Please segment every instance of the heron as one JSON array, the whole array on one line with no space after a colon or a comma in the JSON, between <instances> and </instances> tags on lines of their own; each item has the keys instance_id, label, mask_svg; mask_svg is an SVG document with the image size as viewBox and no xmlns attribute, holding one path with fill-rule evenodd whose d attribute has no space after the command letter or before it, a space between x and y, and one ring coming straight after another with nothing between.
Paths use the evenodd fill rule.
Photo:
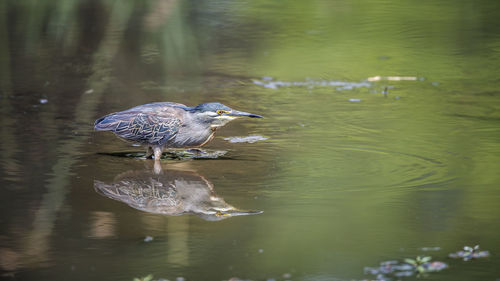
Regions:
<instances>
[{"instance_id":1,"label":"heron","mask_svg":"<svg viewBox=\"0 0 500 281\"><path fill-rule=\"evenodd\" d=\"M198 148L210 142L214 137L216 130L222 127L232 120L242 117L257 118L264 118L256 114L236 110L217 102L205 103L190 107L183 104L171 102L157 102L137 106L126 110L109 114L100 118L95 121L94 126L95 130L100 131L110 131L122 139L140 144L147 147L146 158L160 159L164 149L169 148Z\"/></svg>"}]
</instances>

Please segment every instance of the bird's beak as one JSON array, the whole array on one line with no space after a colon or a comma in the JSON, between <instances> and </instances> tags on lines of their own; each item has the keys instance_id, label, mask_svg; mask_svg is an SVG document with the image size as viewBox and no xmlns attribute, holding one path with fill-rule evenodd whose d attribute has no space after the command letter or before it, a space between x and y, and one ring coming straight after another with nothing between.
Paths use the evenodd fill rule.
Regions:
<instances>
[{"instance_id":1,"label":"bird's beak","mask_svg":"<svg viewBox=\"0 0 500 281\"><path fill-rule=\"evenodd\" d=\"M254 114L245 112L234 110L231 111L231 112L224 114L226 115L236 117L243 117L258 118L262 118L264 117L256 114Z\"/></svg>"}]
</instances>

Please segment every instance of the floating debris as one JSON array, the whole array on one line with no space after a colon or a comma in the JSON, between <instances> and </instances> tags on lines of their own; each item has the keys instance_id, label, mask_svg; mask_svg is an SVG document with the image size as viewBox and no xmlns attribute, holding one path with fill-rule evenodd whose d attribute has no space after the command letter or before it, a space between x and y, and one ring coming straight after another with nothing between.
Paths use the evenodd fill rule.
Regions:
<instances>
[{"instance_id":1,"label":"floating debris","mask_svg":"<svg viewBox=\"0 0 500 281\"><path fill-rule=\"evenodd\" d=\"M189 150L170 152L166 152L167 158L170 157L174 158L176 157L181 159L185 158L198 159L215 159L220 157L226 154L227 152L228 151L217 150L213 150L191 149L187 149Z\"/></svg>"},{"instance_id":2,"label":"floating debris","mask_svg":"<svg viewBox=\"0 0 500 281\"><path fill-rule=\"evenodd\" d=\"M87 90L83 93L86 94L91 94L95 91L92 89L88 89L90 90Z\"/></svg>"},{"instance_id":3,"label":"floating debris","mask_svg":"<svg viewBox=\"0 0 500 281\"><path fill-rule=\"evenodd\" d=\"M405 262L410 265L413 266L417 273L422 273L439 271L448 267L445 263L437 261L431 262L432 257L428 256L422 257L419 256L415 259L405 259Z\"/></svg>"},{"instance_id":4,"label":"floating debris","mask_svg":"<svg viewBox=\"0 0 500 281\"><path fill-rule=\"evenodd\" d=\"M432 272L440 271L449 267L448 266L446 263L438 261L434 261L429 264L427 268L427 271L434 271Z\"/></svg>"},{"instance_id":5,"label":"floating debris","mask_svg":"<svg viewBox=\"0 0 500 281\"><path fill-rule=\"evenodd\" d=\"M424 247L419 250L426 251L437 251L441 250L441 247Z\"/></svg>"},{"instance_id":6,"label":"floating debris","mask_svg":"<svg viewBox=\"0 0 500 281\"><path fill-rule=\"evenodd\" d=\"M44 104L48 103L48 99L41 99L39 100L40 104Z\"/></svg>"},{"instance_id":7,"label":"floating debris","mask_svg":"<svg viewBox=\"0 0 500 281\"><path fill-rule=\"evenodd\" d=\"M426 79L423 77L409 76L378 76L368 77L365 81L357 82L352 82L329 80L313 80L308 78L304 81L284 81L276 80L272 77L265 76L260 79L255 79L251 81L256 85L271 89L277 89L283 87L306 87L310 89L317 87L334 87L338 90L351 90L364 87L368 88L372 86L372 82L387 81L423 81ZM434 82L433 82L433 85L439 85ZM387 88L385 92L387 92Z\"/></svg>"},{"instance_id":8,"label":"floating debris","mask_svg":"<svg viewBox=\"0 0 500 281\"><path fill-rule=\"evenodd\" d=\"M379 275L381 275L394 274L404 272L409 272L413 274L414 273L414 269L411 265L404 263L400 263L397 261L383 261L385 262L381 262L379 267L365 267L364 270L365 274L377 275L378 277L376 278L383 277Z\"/></svg>"},{"instance_id":9,"label":"floating debris","mask_svg":"<svg viewBox=\"0 0 500 281\"><path fill-rule=\"evenodd\" d=\"M475 245L474 247L464 246L463 250L459 251L458 252L449 254L450 259L451 258L461 258L465 261L467 261L473 259L489 257L489 255L490 255L488 251L480 251L479 246L480 245Z\"/></svg>"},{"instance_id":10,"label":"floating debris","mask_svg":"<svg viewBox=\"0 0 500 281\"><path fill-rule=\"evenodd\" d=\"M386 98L388 94L388 91L389 87L387 86L385 87L384 88L382 92L382 93Z\"/></svg>"},{"instance_id":11,"label":"floating debris","mask_svg":"<svg viewBox=\"0 0 500 281\"><path fill-rule=\"evenodd\" d=\"M250 281L252 280L242 279L241 279L237 277L233 277L227 280L228 281Z\"/></svg>"},{"instance_id":12,"label":"floating debris","mask_svg":"<svg viewBox=\"0 0 500 281\"><path fill-rule=\"evenodd\" d=\"M223 139L226 140L230 142L231 143L240 143L245 142L250 143L254 143L258 141L263 141L268 139L268 138L261 136L255 135L251 135L253 136L241 137L228 137Z\"/></svg>"},{"instance_id":13,"label":"floating debris","mask_svg":"<svg viewBox=\"0 0 500 281\"><path fill-rule=\"evenodd\" d=\"M361 99L356 98L352 98L348 100L351 102L361 102Z\"/></svg>"},{"instance_id":14,"label":"floating debris","mask_svg":"<svg viewBox=\"0 0 500 281\"><path fill-rule=\"evenodd\" d=\"M144 242L150 242L154 240L155 239L151 236L147 236L144 238Z\"/></svg>"},{"instance_id":15,"label":"floating debris","mask_svg":"<svg viewBox=\"0 0 500 281\"><path fill-rule=\"evenodd\" d=\"M153 276L154 275L150 274L146 276L141 278L134 278L133 281L149 281L153 280Z\"/></svg>"},{"instance_id":16,"label":"floating debris","mask_svg":"<svg viewBox=\"0 0 500 281\"><path fill-rule=\"evenodd\" d=\"M415 259L405 259L404 262L394 261L396 260L382 262L379 267L365 267L364 270L365 274L370 274L376 276L376 280L391 280L391 277L407 277L412 275L425 273L432 272L436 272L444 269L448 267L448 265L444 263L439 261L435 261L431 262L431 257L418 257Z\"/></svg>"},{"instance_id":17,"label":"floating debris","mask_svg":"<svg viewBox=\"0 0 500 281\"><path fill-rule=\"evenodd\" d=\"M288 81L282 81L269 79L269 77L264 77L260 80L253 80L252 82L257 85L272 89L277 89L281 87L307 87L311 88L316 87L336 87L337 90L350 90L358 88L366 87L367 88L371 86L371 84L365 81L359 82L332 81L322 80L317 80L295 81L292 82Z\"/></svg>"},{"instance_id":18,"label":"floating debris","mask_svg":"<svg viewBox=\"0 0 500 281\"><path fill-rule=\"evenodd\" d=\"M417 77L411 76L389 76L385 77L379 76L373 76L375 77L371 77L367 78L367 81L371 82L384 81L382 80L391 81L413 81L422 80Z\"/></svg>"}]
</instances>

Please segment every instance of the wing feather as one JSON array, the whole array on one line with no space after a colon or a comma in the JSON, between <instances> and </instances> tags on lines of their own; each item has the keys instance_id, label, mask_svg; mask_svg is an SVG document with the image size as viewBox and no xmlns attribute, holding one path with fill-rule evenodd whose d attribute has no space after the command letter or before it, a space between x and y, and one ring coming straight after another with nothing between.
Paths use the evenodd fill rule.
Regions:
<instances>
[{"instance_id":1,"label":"wing feather","mask_svg":"<svg viewBox=\"0 0 500 281\"><path fill-rule=\"evenodd\" d=\"M113 131L115 134L124 139L145 144L158 145L162 145L176 135L181 124L181 121L175 114L167 112L163 112L159 114L148 112L147 113L127 110L122 112L114 113L106 116L98 120L95 125L96 130L104 130Z\"/></svg>"}]
</instances>

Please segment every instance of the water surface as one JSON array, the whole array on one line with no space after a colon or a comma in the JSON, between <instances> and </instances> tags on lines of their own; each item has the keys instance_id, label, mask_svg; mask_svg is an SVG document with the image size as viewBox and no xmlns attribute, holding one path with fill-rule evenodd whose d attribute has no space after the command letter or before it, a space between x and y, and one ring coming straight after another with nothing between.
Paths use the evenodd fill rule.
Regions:
<instances>
[{"instance_id":1,"label":"water surface","mask_svg":"<svg viewBox=\"0 0 500 281\"><path fill-rule=\"evenodd\" d=\"M0 5L0 191L0 272L3 280L127 280L153 274L155 279L226 280L232 277L255 280L357 280L377 278L364 273L365 266L377 266L380 262L429 255L450 265L445 271L429 274L427 280L499 280L500 150L500 42L498 5L495 1L414 3L357 1L295 1L285 4L279 1L130 1L67 1L3 1ZM225 153L216 159L162 160L164 183L188 183L238 209L257 210L264 213L211 220L195 214L161 215L106 197L95 191L95 183L117 183L126 175L131 179L152 179L153 163L138 157L117 157L129 153L142 153L143 149L119 140L111 134L92 131L93 121L102 115L152 101L172 101L192 105L213 101L267 117L261 120L236 120L222 129L206 149ZM448 254L477 243L492 254L487 259L464 262L447 258Z\"/></svg>"}]
</instances>

